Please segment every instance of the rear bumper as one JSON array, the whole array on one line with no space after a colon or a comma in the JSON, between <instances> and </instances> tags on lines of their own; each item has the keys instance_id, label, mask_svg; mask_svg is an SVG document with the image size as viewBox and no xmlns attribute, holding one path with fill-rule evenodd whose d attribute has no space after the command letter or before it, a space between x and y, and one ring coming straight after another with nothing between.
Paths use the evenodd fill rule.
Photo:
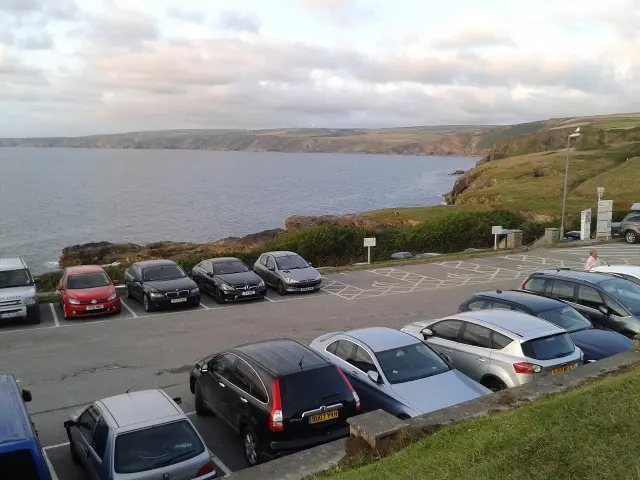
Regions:
<instances>
[{"instance_id":1,"label":"rear bumper","mask_svg":"<svg viewBox=\"0 0 640 480\"><path fill-rule=\"evenodd\" d=\"M282 441L273 441L269 443L269 450L263 452L268 456L274 458L291 453L307 449L316 446L331 442L339 439L348 437L350 433L350 428L347 426L338 429L329 431L322 435L292 440Z\"/></svg>"},{"instance_id":2,"label":"rear bumper","mask_svg":"<svg viewBox=\"0 0 640 480\"><path fill-rule=\"evenodd\" d=\"M87 304L89 305L77 305L67 304L66 306L67 316L73 318L96 317L111 314L118 314L121 310L121 302L119 297L112 301L101 303L102 308L96 310L90 307L95 307L95 305Z\"/></svg>"}]
</instances>

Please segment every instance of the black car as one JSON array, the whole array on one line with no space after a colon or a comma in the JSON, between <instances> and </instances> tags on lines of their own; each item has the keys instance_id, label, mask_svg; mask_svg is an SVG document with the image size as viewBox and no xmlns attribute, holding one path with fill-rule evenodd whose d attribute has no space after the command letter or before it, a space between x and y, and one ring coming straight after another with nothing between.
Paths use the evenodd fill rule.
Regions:
<instances>
[{"instance_id":1,"label":"black car","mask_svg":"<svg viewBox=\"0 0 640 480\"><path fill-rule=\"evenodd\" d=\"M567 269L556 269L554 270L543 270L532 273L521 285L520 290L525 290L566 301L598 327L614 330L632 339L640 332L640 285L620 276L606 273L587 271L575 271Z\"/></svg>"},{"instance_id":2,"label":"black car","mask_svg":"<svg viewBox=\"0 0 640 480\"><path fill-rule=\"evenodd\" d=\"M308 347L290 339L279 339L239 346L208 357L196 363L190 375L190 387L195 396L195 408L198 416L213 412L227 423L242 436L245 457L249 465L253 466L265 460L308 448L348 436L349 428L346 419L360 413L360 399L342 371Z\"/></svg>"},{"instance_id":3,"label":"black car","mask_svg":"<svg viewBox=\"0 0 640 480\"><path fill-rule=\"evenodd\" d=\"M196 306L200 304L200 292L196 283L190 278L186 274L180 266L171 260L149 260L135 263L128 268L124 274L126 298L135 298L142 301L145 311L149 312L159 308L177 305Z\"/></svg>"},{"instance_id":4,"label":"black car","mask_svg":"<svg viewBox=\"0 0 640 480\"><path fill-rule=\"evenodd\" d=\"M192 270L192 277L201 290L212 295L218 303L249 299L261 299L265 297L267 289L264 281L243 262L239 258L227 257L202 260Z\"/></svg>"},{"instance_id":5,"label":"black car","mask_svg":"<svg viewBox=\"0 0 640 480\"><path fill-rule=\"evenodd\" d=\"M570 335L575 345L583 351L585 364L633 349L633 342L623 335L609 330L595 329L592 323L577 311L564 301L529 292L514 290L495 290L474 294L459 307L459 312L463 312L484 309L510 309L538 317L565 329Z\"/></svg>"}]
</instances>

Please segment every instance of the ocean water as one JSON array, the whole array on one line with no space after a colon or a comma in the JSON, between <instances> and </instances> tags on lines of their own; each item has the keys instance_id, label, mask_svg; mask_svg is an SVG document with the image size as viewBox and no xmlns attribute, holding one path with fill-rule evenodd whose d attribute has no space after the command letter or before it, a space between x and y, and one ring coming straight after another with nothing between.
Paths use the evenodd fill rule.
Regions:
<instances>
[{"instance_id":1,"label":"ocean water","mask_svg":"<svg viewBox=\"0 0 640 480\"><path fill-rule=\"evenodd\" d=\"M355 154L302 154L165 150L59 149L0 148L0 257L22 255L35 273L39 273L56 268L61 249L66 246L95 241L147 243L161 240L207 242L230 236L240 236L272 228L282 227L285 219L293 215L343 214L381 208L438 205L443 203L442 195L450 190L456 178L449 174L458 169L466 170L474 166L477 158L363 155Z\"/></svg>"}]
</instances>

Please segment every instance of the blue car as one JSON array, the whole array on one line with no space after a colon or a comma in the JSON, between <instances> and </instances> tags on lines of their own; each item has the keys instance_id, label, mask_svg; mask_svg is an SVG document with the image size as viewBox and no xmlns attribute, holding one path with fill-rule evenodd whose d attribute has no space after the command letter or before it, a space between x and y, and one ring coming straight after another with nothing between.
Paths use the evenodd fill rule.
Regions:
<instances>
[{"instance_id":1,"label":"blue car","mask_svg":"<svg viewBox=\"0 0 640 480\"><path fill-rule=\"evenodd\" d=\"M26 409L25 402L31 401L31 393L27 390L20 390L15 379L12 375L0 375L0 479L5 480L52 480L52 476L46 461L34 426Z\"/></svg>"},{"instance_id":2,"label":"blue car","mask_svg":"<svg viewBox=\"0 0 640 480\"><path fill-rule=\"evenodd\" d=\"M476 293L459 307L459 312L483 309L501 309L514 310L541 318L566 330L571 337L575 345L581 349L584 355L584 362L588 363L631 350L633 346L632 340L623 335L611 330L594 328L593 324L569 304L561 300L543 296L532 292L516 290L496 290Z\"/></svg>"}]
</instances>

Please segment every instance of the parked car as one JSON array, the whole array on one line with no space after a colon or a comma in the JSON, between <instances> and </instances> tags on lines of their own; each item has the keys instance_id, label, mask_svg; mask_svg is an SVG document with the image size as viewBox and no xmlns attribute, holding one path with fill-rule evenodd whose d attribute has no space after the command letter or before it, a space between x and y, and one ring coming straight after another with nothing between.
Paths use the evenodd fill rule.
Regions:
<instances>
[{"instance_id":1,"label":"parked car","mask_svg":"<svg viewBox=\"0 0 640 480\"><path fill-rule=\"evenodd\" d=\"M39 305L39 301L36 290L35 282L24 260L20 258L5 258L0 260L0 323L8 320L13 321L17 320L29 324L37 324L41 323Z\"/></svg>"},{"instance_id":2,"label":"parked car","mask_svg":"<svg viewBox=\"0 0 640 480\"><path fill-rule=\"evenodd\" d=\"M488 389L455 370L444 358L429 346L406 333L386 327L373 327L341 332L328 333L317 338L311 342L311 347L341 369L350 379L361 400L363 412L382 409L402 419L410 418L471 400L492 393Z\"/></svg>"},{"instance_id":3,"label":"parked car","mask_svg":"<svg viewBox=\"0 0 640 480\"><path fill-rule=\"evenodd\" d=\"M179 407L180 398L172 399L160 388L127 393L99 400L75 413L64 424L67 434L72 458L75 463L83 466L90 478L100 480L134 479L139 480L169 479L174 480L208 480L217 477L216 466L203 440L186 415Z\"/></svg>"},{"instance_id":4,"label":"parked car","mask_svg":"<svg viewBox=\"0 0 640 480\"><path fill-rule=\"evenodd\" d=\"M25 403L32 401L31 391L19 388L15 378L11 375L0 375L0 479L5 480L52 480L52 473L49 468L46 460L34 425L27 411Z\"/></svg>"},{"instance_id":5,"label":"parked car","mask_svg":"<svg viewBox=\"0 0 640 480\"><path fill-rule=\"evenodd\" d=\"M322 276L313 266L296 253L287 251L264 252L255 263L253 270L264 280L266 284L276 289L282 295L292 292L297 292L316 291L321 288Z\"/></svg>"},{"instance_id":6,"label":"parked car","mask_svg":"<svg viewBox=\"0 0 640 480\"><path fill-rule=\"evenodd\" d=\"M200 291L198 286L184 271L179 265L170 260L148 260L134 263L124 272L126 294L126 298L135 298L142 302L145 310L149 312L159 308L177 305L198 306L200 302Z\"/></svg>"},{"instance_id":7,"label":"parked car","mask_svg":"<svg viewBox=\"0 0 640 480\"><path fill-rule=\"evenodd\" d=\"M640 285L628 280L603 273L588 271L575 271L563 269L543 270L532 273L522 284L520 289L534 292L569 302L576 309L597 326L614 330L632 339L640 332Z\"/></svg>"},{"instance_id":8,"label":"parked car","mask_svg":"<svg viewBox=\"0 0 640 480\"><path fill-rule=\"evenodd\" d=\"M192 277L202 292L210 293L219 304L231 301L250 299L261 299L265 297L267 288L264 281L243 262L239 258L227 257L204 260L192 268Z\"/></svg>"},{"instance_id":9,"label":"parked car","mask_svg":"<svg viewBox=\"0 0 640 480\"><path fill-rule=\"evenodd\" d=\"M349 435L349 428L346 419L360 413L360 399L343 373L323 357L308 347L290 339L279 339L239 346L208 357L196 363L190 375L190 387L195 396L195 407L197 415L204 415L211 412L228 423L242 437L245 457L249 466L253 466L264 460L329 442Z\"/></svg>"},{"instance_id":10,"label":"parked car","mask_svg":"<svg viewBox=\"0 0 640 480\"><path fill-rule=\"evenodd\" d=\"M628 243L633 244L639 241L640 237L640 212L636 211L628 214L621 222L619 230L625 239Z\"/></svg>"},{"instance_id":11,"label":"parked car","mask_svg":"<svg viewBox=\"0 0 640 480\"><path fill-rule=\"evenodd\" d=\"M597 267L593 267L590 271L595 272L605 273L611 275L621 277L634 282L635 283L640 283L640 266L626 265L608 265L602 265Z\"/></svg>"},{"instance_id":12,"label":"parked car","mask_svg":"<svg viewBox=\"0 0 640 480\"><path fill-rule=\"evenodd\" d=\"M492 309L461 313L439 319L415 322L406 326L402 330L424 341L438 351L448 355L454 367L491 390L495 391L528 383L538 376L555 375L574 369L583 363L582 352L575 345L566 331L542 319L520 312Z\"/></svg>"},{"instance_id":13,"label":"parked car","mask_svg":"<svg viewBox=\"0 0 640 480\"><path fill-rule=\"evenodd\" d=\"M111 279L102 267L94 265L66 267L57 287L64 319L84 317L91 317L109 314L118 314L121 310L121 302L114 286L118 281Z\"/></svg>"},{"instance_id":14,"label":"parked car","mask_svg":"<svg viewBox=\"0 0 640 480\"><path fill-rule=\"evenodd\" d=\"M459 307L459 312L475 311L482 309L503 309L517 311L541 318L567 331L570 335L575 345L580 348L583 353L585 363L591 362L631 350L633 346L633 342L621 334L609 330L595 329L592 323L568 304L561 300L543 296L535 293L516 290L494 290L474 294Z\"/></svg>"}]
</instances>

